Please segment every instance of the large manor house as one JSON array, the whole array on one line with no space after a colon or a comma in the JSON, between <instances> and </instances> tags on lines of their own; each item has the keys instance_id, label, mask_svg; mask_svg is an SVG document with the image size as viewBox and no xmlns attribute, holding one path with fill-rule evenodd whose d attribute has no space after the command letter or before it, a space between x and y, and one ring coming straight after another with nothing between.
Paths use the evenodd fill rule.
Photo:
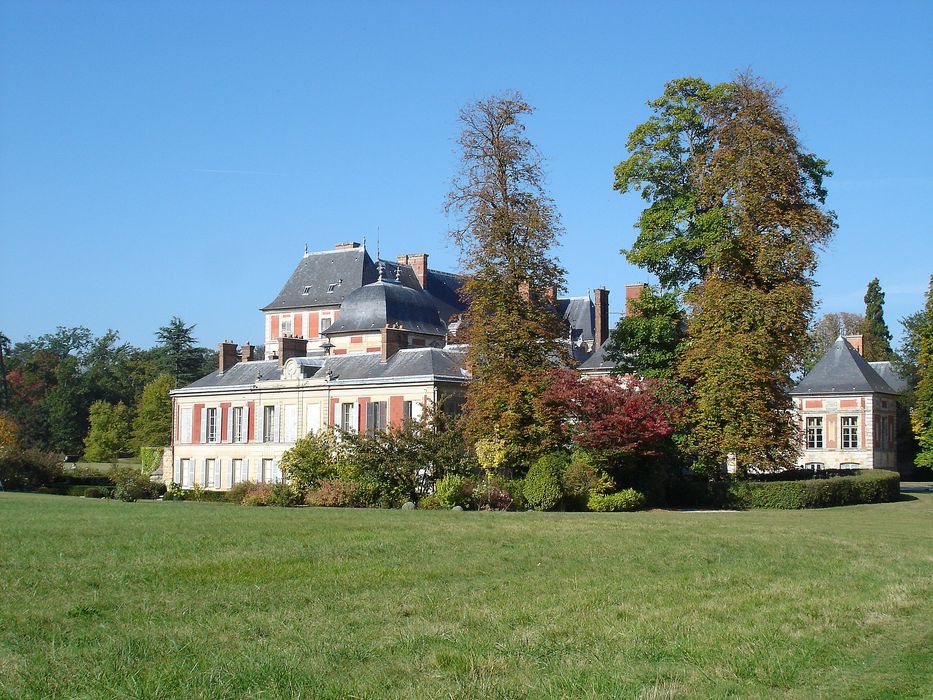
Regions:
<instances>
[{"instance_id":1,"label":"large manor house","mask_svg":"<svg viewBox=\"0 0 933 700\"><path fill-rule=\"evenodd\" d=\"M460 296L463 276L428 268L428 254L400 255L395 261L372 259L364 245L355 242L338 244L333 250L305 253L278 295L263 310L265 357L258 359L252 346L226 341L219 346L217 371L172 392L173 437L162 463L162 479L188 487L226 490L239 481L274 482L282 479L279 459L301 436L330 427L358 431L376 431L420 417L425 407L442 401L455 408L462 400L469 375L465 362L465 347L456 338L465 308ZM801 463L816 468L895 466L895 401L902 387L888 363L867 363L849 341L841 338L793 392L801 420ZM609 332L608 289L598 288L590 295L553 299L554 309L565 320L566 342L581 374L608 374L613 366L603 357ZM644 285L629 285L625 291L626 301L638 296Z\"/></svg>"}]
</instances>

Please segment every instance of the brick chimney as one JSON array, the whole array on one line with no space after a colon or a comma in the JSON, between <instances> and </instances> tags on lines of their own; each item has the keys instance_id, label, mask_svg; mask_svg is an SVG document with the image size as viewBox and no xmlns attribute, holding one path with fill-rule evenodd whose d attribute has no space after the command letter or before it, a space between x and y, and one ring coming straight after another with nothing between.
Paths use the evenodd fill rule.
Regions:
<instances>
[{"instance_id":1,"label":"brick chimney","mask_svg":"<svg viewBox=\"0 0 933 700\"><path fill-rule=\"evenodd\" d=\"M648 285L640 282L639 284L630 284L625 286L625 313L626 317L630 316L634 313L631 308L632 301L639 299L643 291Z\"/></svg>"},{"instance_id":2,"label":"brick chimney","mask_svg":"<svg viewBox=\"0 0 933 700\"><path fill-rule=\"evenodd\" d=\"M844 336L845 339L859 354L863 356L863 334L856 334Z\"/></svg>"},{"instance_id":3,"label":"brick chimney","mask_svg":"<svg viewBox=\"0 0 933 700\"><path fill-rule=\"evenodd\" d=\"M220 373L224 373L234 366L239 360L236 343L226 340L218 345L218 368Z\"/></svg>"},{"instance_id":4,"label":"brick chimney","mask_svg":"<svg viewBox=\"0 0 933 700\"><path fill-rule=\"evenodd\" d=\"M594 344L595 348L599 348L608 339L609 333L609 308L608 303L609 291L603 287L594 289L595 324L594 333Z\"/></svg>"},{"instance_id":5,"label":"brick chimney","mask_svg":"<svg viewBox=\"0 0 933 700\"><path fill-rule=\"evenodd\" d=\"M240 362L249 362L254 360L255 349L248 341L241 347L240 354Z\"/></svg>"},{"instance_id":6,"label":"brick chimney","mask_svg":"<svg viewBox=\"0 0 933 700\"><path fill-rule=\"evenodd\" d=\"M427 264L428 254L424 253L408 254L397 256L397 264L409 265L412 269L422 289L426 289Z\"/></svg>"},{"instance_id":7,"label":"brick chimney","mask_svg":"<svg viewBox=\"0 0 933 700\"><path fill-rule=\"evenodd\" d=\"M408 336L407 332L403 330L386 326L381 331L381 361L385 362L402 348L407 346Z\"/></svg>"},{"instance_id":8,"label":"brick chimney","mask_svg":"<svg viewBox=\"0 0 933 700\"><path fill-rule=\"evenodd\" d=\"M343 242L335 245L335 250L350 250L360 248L360 243L356 242Z\"/></svg>"},{"instance_id":9,"label":"brick chimney","mask_svg":"<svg viewBox=\"0 0 933 700\"><path fill-rule=\"evenodd\" d=\"M289 335L280 337L279 342L278 366L283 367L288 360L294 357L304 357L307 353L307 340Z\"/></svg>"}]
</instances>

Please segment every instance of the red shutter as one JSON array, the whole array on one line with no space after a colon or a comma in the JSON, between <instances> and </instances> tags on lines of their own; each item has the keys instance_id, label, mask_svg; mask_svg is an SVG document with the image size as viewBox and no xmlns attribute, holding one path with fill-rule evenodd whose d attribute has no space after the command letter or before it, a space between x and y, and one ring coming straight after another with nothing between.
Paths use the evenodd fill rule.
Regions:
<instances>
[{"instance_id":1,"label":"red shutter","mask_svg":"<svg viewBox=\"0 0 933 700\"><path fill-rule=\"evenodd\" d=\"M192 443L200 443L201 423L201 419L202 409L204 408L204 404L196 404L193 406L192 427L192 435L191 437Z\"/></svg>"},{"instance_id":2,"label":"red shutter","mask_svg":"<svg viewBox=\"0 0 933 700\"><path fill-rule=\"evenodd\" d=\"M220 408L221 406L221 442L227 442L231 439L228 433L228 414L231 403L221 403Z\"/></svg>"},{"instance_id":3,"label":"red shutter","mask_svg":"<svg viewBox=\"0 0 933 700\"><path fill-rule=\"evenodd\" d=\"M319 338L319 316L317 312L310 312L309 317L308 338L310 339Z\"/></svg>"},{"instance_id":4,"label":"red shutter","mask_svg":"<svg viewBox=\"0 0 933 700\"><path fill-rule=\"evenodd\" d=\"M389 400L389 422L392 426L401 426L403 419L403 396L391 396Z\"/></svg>"},{"instance_id":5,"label":"red shutter","mask_svg":"<svg viewBox=\"0 0 933 700\"><path fill-rule=\"evenodd\" d=\"M271 338L274 340L279 338L279 317L276 313L271 316Z\"/></svg>"},{"instance_id":6,"label":"red shutter","mask_svg":"<svg viewBox=\"0 0 933 700\"><path fill-rule=\"evenodd\" d=\"M302 326L303 314L299 313L294 316L293 336L298 337L303 337L302 330Z\"/></svg>"},{"instance_id":7,"label":"red shutter","mask_svg":"<svg viewBox=\"0 0 933 700\"><path fill-rule=\"evenodd\" d=\"M365 433L367 429L367 407L370 400L369 398L359 398L358 403L358 429L360 433Z\"/></svg>"},{"instance_id":8,"label":"red shutter","mask_svg":"<svg viewBox=\"0 0 933 700\"><path fill-rule=\"evenodd\" d=\"M255 433L255 401L248 401L248 413L247 438L248 442L253 442Z\"/></svg>"},{"instance_id":9,"label":"red shutter","mask_svg":"<svg viewBox=\"0 0 933 700\"><path fill-rule=\"evenodd\" d=\"M338 404L340 399L332 399L331 404L329 408L328 425L332 427L335 426L335 417Z\"/></svg>"}]
</instances>

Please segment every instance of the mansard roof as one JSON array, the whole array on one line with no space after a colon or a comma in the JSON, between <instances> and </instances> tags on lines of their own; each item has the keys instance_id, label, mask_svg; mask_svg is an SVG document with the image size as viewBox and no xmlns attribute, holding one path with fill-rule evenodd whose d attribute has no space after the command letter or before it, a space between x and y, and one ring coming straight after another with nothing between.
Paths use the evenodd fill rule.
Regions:
<instances>
[{"instance_id":1,"label":"mansard roof","mask_svg":"<svg viewBox=\"0 0 933 700\"><path fill-rule=\"evenodd\" d=\"M861 394L872 393L896 394L900 392L892 388L878 372L843 337L839 337L814 367L790 392L793 395Z\"/></svg>"},{"instance_id":2,"label":"mansard roof","mask_svg":"<svg viewBox=\"0 0 933 700\"><path fill-rule=\"evenodd\" d=\"M356 289L347 296L338 319L324 331L325 336L340 333L367 332L378 331L387 326L420 333L442 336L446 334L446 326L441 320L433 299L423 291L410 288L394 280L380 280Z\"/></svg>"},{"instance_id":3,"label":"mansard roof","mask_svg":"<svg viewBox=\"0 0 933 700\"><path fill-rule=\"evenodd\" d=\"M380 354L374 353L320 357L300 357L287 361L298 363L301 367L301 376L322 378L330 374L330 381L359 381L363 380L377 382L381 379L399 379L430 376L452 380L466 379L465 364L466 355L462 348L411 348L399 350L382 363ZM177 391L196 394L198 390L248 387L263 382L283 379L283 369L274 361L262 361L240 362L224 373L216 371Z\"/></svg>"},{"instance_id":4,"label":"mansard roof","mask_svg":"<svg viewBox=\"0 0 933 700\"><path fill-rule=\"evenodd\" d=\"M557 309L563 319L569 323L571 330L571 340L576 343L583 341L593 341L595 334L595 308L588 296L580 297L557 298Z\"/></svg>"},{"instance_id":5,"label":"mansard roof","mask_svg":"<svg viewBox=\"0 0 933 700\"><path fill-rule=\"evenodd\" d=\"M599 373L608 372L615 368L616 362L609 360L606 356L606 352L611 348L610 341L606 341L585 361L579 365L578 369L583 372Z\"/></svg>"}]
</instances>

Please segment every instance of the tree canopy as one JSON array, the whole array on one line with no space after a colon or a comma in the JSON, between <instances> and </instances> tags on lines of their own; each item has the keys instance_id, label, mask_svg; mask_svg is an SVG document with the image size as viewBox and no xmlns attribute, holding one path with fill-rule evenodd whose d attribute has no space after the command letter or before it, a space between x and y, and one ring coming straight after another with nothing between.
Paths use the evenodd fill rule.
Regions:
<instances>
[{"instance_id":1,"label":"tree canopy","mask_svg":"<svg viewBox=\"0 0 933 700\"><path fill-rule=\"evenodd\" d=\"M862 329L863 341L863 355L867 361L889 361L895 358L890 342L892 337L883 316L883 309L885 296L877 276L868 285L864 299L866 305L864 321Z\"/></svg>"},{"instance_id":2,"label":"tree canopy","mask_svg":"<svg viewBox=\"0 0 933 700\"><path fill-rule=\"evenodd\" d=\"M921 316L914 325L917 348L916 372L917 382L911 416L911 424L920 449L915 464L920 467L933 468L933 275L931 275L924 308Z\"/></svg>"},{"instance_id":3,"label":"tree canopy","mask_svg":"<svg viewBox=\"0 0 933 700\"><path fill-rule=\"evenodd\" d=\"M554 311L554 294L564 288L564 271L553 254L561 230L560 219L551 199L544 192L541 159L533 144L524 135L524 120L534 109L517 93L508 93L474 101L460 111L460 168L446 200L446 211L458 218L450 234L460 249L462 263L468 275L463 294L469 301L464 328L473 380L468 389L465 413L468 434L472 442L494 433L516 447L520 453L534 453L540 443L541 422L536 415L536 402L547 380L548 369L561 362L566 350L559 340L563 335L559 317Z\"/></svg>"}]
</instances>

